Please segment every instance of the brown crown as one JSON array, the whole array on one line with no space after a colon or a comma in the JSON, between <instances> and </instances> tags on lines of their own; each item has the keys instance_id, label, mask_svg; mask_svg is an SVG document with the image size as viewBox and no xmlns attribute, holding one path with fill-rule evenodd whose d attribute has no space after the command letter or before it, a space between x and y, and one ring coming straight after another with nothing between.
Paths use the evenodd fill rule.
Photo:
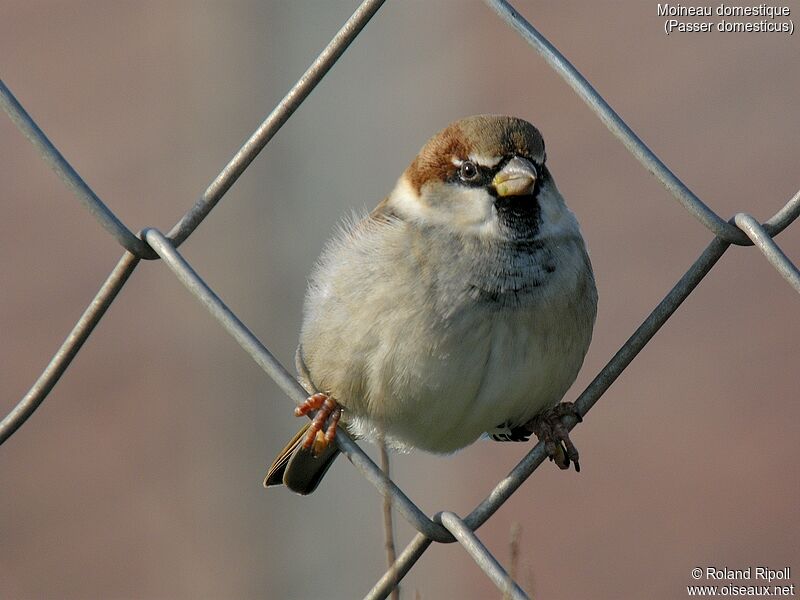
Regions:
<instances>
[{"instance_id":1,"label":"brown crown","mask_svg":"<svg viewBox=\"0 0 800 600\"><path fill-rule=\"evenodd\" d=\"M453 157L464 161L471 154L490 156L521 156L531 159L538 164L542 163L544 158L544 141L539 131L531 124L524 120L512 117L493 115L478 115L462 119L451 124L436 134L428 141L408 168L406 174L411 184L418 194L424 184L431 181L446 181L451 178L457 168L452 161Z\"/></svg>"}]
</instances>

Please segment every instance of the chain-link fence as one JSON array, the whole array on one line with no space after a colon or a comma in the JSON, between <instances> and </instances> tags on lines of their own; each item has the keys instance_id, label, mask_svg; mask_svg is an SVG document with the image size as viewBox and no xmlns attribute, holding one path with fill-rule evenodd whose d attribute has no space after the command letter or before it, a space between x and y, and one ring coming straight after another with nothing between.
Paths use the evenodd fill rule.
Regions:
<instances>
[{"instance_id":1,"label":"chain-link fence","mask_svg":"<svg viewBox=\"0 0 800 600\"><path fill-rule=\"evenodd\" d=\"M148 227L137 236L113 214L47 138L6 86L0 81L0 101L5 111L81 202L126 251L40 377L13 410L0 422L0 444L11 436L39 406L67 368L141 260L160 259L295 403L300 404L307 395L291 374L219 298L177 250L301 104L383 4L385 0L365 0L279 104L239 150L196 203L167 234ZM580 414L584 416L689 295L731 245L755 245L767 260L794 289L800 292L800 273L772 239L800 215L800 191L763 224L744 212L726 221L709 208L657 158L561 53L504 0L486 0L487 4L551 66L649 172L653 174L691 215L714 234L706 249L575 401ZM465 518L445 510L430 518L392 481L375 464L344 431L337 432L337 443L353 465L370 481L419 532L365 597L385 598L433 542L461 544L499 589L514 599L528 597L474 534L546 459L543 443L537 444ZM564 418L569 429L575 426L575 419Z\"/></svg>"}]
</instances>

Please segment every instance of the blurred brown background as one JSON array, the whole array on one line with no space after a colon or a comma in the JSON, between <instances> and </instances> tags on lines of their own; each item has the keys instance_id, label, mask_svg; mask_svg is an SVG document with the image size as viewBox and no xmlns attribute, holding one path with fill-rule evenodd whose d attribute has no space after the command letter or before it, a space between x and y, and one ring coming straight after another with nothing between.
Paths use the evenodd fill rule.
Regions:
<instances>
[{"instance_id":1,"label":"blurred brown background","mask_svg":"<svg viewBox=\"0 0 800 600\"><path fill-rule=\"evenodd\" d=\"M0 596L10 598L346 598L363 596L384 569L379 496L346 461L339 461L316 495L303 499L260 487L265 467L298 425L288 400L162 265L142 264L71 367L34 417L0 449ZM587 237L602 299L593 345L569 399L580 392L705 247L711 235L676 203L520 38L477 1L388 1L343 58L182 249L202 276L286 365L292 363L307 272L339 217L380 201L429 135L460 116L483 112L515 114L535 122L545 135L551 168ZM478 534L506 565L512 523L522 526L520 582L539 598L684 598L692 566L800 568L797 369L800 329L798 297L754 249L733 248L609 391L573 437L583 454L580 475L545 464ZM0 71L6 83L83 177L131 229L172 226L355 9L355 1L134 2L5 0L0 7ZM517 1L516 6L579 68L640 136L709 205L726 218L743 209L766 220L800 187L800 49L795 35L718 33L664 36L654 1ZM76 201L6 117L0 114L0 411L9 411L34 381L122 252ZM424 510L467 513L530 447L480 442L450 458L413 454L394 459L395 479ZM498 598L500 594L460 548L435 546L403 582L406 598ZM800 260L800 227L797 223L777 239L790 257ZM397 530L401 547L413 533L403 522Z\"/></svg>"}]
</instances>

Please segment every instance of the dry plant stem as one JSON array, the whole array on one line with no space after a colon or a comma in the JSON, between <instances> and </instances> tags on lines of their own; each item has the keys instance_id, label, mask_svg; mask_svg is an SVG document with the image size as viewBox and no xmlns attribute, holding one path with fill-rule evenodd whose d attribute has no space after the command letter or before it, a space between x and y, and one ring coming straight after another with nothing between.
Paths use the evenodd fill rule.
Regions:
<instances>
[{"instance_id":1,"label":"dry plant stem","mask_svg":"<svg viewBox=\"0 0 800 600\"><path fill-rule=\"evenodd\" d=\"M510 533L510 562L508 586L504 594L504 600L510 599L511 597L512 582L517 579L519 560L519 555L521 531L521 525L515 521L511 526Z\"/></svg>"},{"instance_id":2,"label":"dry plant stem","mask_svg":"<svg viewBox=\"0 0 800 600\"><path fill-rule=\"evenodd\" d=\"M383 494L383 519L387 564L391 570L395 570L394 577L394 586L389 597L393 600L399 600L399 579L394 567L396 560L396 551L394 539L392 512L392 500L390 494ZM390 479L390 460L385 440L381 439L379 444L380 452L380 460L381 468L387 479Z\"/></svg>"}]
</instances>

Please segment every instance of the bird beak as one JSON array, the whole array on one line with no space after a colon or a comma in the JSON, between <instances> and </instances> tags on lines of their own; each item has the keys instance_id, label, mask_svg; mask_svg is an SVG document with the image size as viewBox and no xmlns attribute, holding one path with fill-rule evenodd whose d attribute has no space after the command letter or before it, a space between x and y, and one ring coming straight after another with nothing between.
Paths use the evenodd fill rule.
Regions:
<instances>
[{"instance_id":1,"label":"bird beak","mask_svg":"<svg viewBox=\"0 0 800 600\"><path fill-rule=\"evenodd\" d=\"M499 197L530 195L534 189L537 176L536 168L531 161L520 157L514 157L493 177L492 184Z\"/></svg>"}]
</instances>

